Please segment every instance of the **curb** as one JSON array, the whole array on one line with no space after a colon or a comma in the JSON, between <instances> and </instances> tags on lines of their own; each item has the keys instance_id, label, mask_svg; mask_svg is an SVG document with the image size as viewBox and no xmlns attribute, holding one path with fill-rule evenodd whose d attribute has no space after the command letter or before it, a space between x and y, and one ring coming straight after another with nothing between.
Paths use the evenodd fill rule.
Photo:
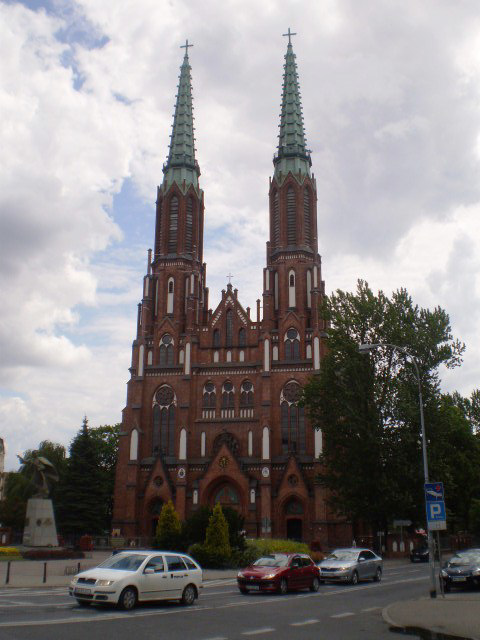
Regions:
<instances>
[{"instance_id":1,"label":"curb","mask_svg":"<svg viewBox=\"0 0 480 640\"><path fill-rule=\"evenodd\" d=\"M404 630L406 629L404 626L400 625L393 620L390 616L388 612L388 611L392 605L392 603L382 609L382 617L385 623L392 627L396 629L400 629Z\"/></svg>"}]
</instances>

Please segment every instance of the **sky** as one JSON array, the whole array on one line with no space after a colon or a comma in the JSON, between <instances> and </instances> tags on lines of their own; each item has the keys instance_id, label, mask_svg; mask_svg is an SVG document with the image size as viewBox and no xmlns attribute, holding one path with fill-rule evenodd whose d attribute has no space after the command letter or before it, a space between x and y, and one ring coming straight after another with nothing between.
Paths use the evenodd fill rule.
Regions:
<instances>
[{"instance_id":1,"label":"sky","mask_svg":"<svg viewBox=\"0 0 480 640\"><path fill-rule=\"evenodd\" d=\"M298 65L307 140L317 181L319 244L327 292L355 289L358 277L388 294L404 286L421 307L442 306L450 315L453 334L467 344L463 367L441 373L443 389L468 395L480 385L480 109L480 17L477 0L225 0L0 0L0 435L6 443L6 470L18 469L17 455L47 439L68 446L87 415L90 426L119 423L126 398L126 386L148 248L153 244L156 190L167 154L183 44L188 37L194 99L197 156L205 198L205 256L211 307L216 308L230 272L242 303L254 311L261 293L268 225L268 190L277 138L287 28L298 34L292 39Z\"/></svg>"}]
</instances>

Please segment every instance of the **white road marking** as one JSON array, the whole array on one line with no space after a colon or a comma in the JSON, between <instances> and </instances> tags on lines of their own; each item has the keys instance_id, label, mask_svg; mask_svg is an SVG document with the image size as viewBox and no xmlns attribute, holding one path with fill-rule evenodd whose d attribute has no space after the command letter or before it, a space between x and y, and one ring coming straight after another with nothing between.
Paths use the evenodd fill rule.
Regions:
<instances>
[{"instance_id":1,"label":"white road marking","mask_svg":"<svg viewBox=\"0 0 480 640\"><path fill-rule=\"evenodd\" d=\"M183 615L187 613L193 613L197 611L214 610L236 606L248 606L263 605L268 600L262 596L258 598L252 597L247 599L239 599L238 602L221 605L211 606L203 606L199 605L186 609L184 608L155 611L144 611L138 610L132 613L114 613L110 614L101 612L97 615L92 616L88 610L85 610L89 617L80 616L68 618L46 620L44 619L19 622L19 621L0 622L0 628L4 627L43 626L84 622L99 622L111 620L139 617L170 615L181 612ZM299 594L290 598L328 597L333 595L349 593L355 591L360 590L390 587L402 583L424 581L428 580L428 576L389 581L388 583L382 582L355 586L345 587L337 589L312 593ZM269 602L283 603L285 599L273 596L268 598Z\"/></svg>"},{"instance_id":2,"label":"white road marking","mask_svg":"<svg viewBox=\"0 0 480 640\"><path fill-rule=\"evenodd\" d=\"M345 612L344 613L336 614L329 617L333 618L343 618L355 615L353 612Z\"/></svg>"},{"instance_id":3,"label":"white road marking","mask_svg":"<svg viewBox=\"0 0 480 640\"><path fill-rule=\"evenodd\" d=\"M242 635L250 636L257 635L264 633L274 632L276 628L269 627L271 628L266 627L265 628L261 628L259 629L242 632Z\"/></svg>"},{"instance_id":4,"label":"white road marking","mask_svg":"<svg viewBox=\"0 0 480 640\"><path fill-rule=\"evenodd\" d=\"M309 625L319 623L319 620L317 619L311 619L300 622L298 622L290 623L290 626L294 626L295 627Z\"/></svg>"},{"instance_id":5,"label":"white road marking","mask_svg":"<svg viewBox=\"0 0 480 640\"><path fill-rule=\"evenodd\" d=\"M361 609L362 612L369 612L378 610L382 607L375 606L377 607L372 607Z\"/></svg>"}]
</instances>

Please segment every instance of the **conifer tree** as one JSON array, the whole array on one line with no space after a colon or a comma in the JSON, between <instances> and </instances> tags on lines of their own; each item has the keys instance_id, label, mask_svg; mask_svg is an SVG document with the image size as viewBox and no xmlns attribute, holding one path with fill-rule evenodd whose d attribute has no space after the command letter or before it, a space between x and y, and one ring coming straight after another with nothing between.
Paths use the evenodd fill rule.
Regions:
<instances>
[{"instance_id":1,"label":"conifer tree","mask_svg":"<svg viewBox=\"0 0 480 640\"><path fill-rule=\"evenodd\" d=\"M181 545L181 523L178 515L171 500L170 500L162 506L156 530L156 542L158 547L165 550L178 550Z\"/></svg>"},{"instance_id":2,"label":"conifer tree","mask_svg":"<svg viewBox=\"0 0 480 640\"><path fill-rule=\"evenodd\" d=\"M106 488L99 462L98 451L94 441L89 432L87 419L85 416L82 428L71 443L63 479L59 491L56 516L59 529L63 534L78 536L85 534L96 534L102 532L105 525L104 508L106 497Z\"/></svg>"},{"instance_id":3,"label":"conifer tree","mask_svg":"<svg viewBox=\"0 0 480 640\"><path fill-rule=\"evenodd\" d=\"M226 558L230 557L231 551L229 536L228 524L223 513L220 503L216 503L212 514L210 518L206 533L205 548L210 552Z\"/></svg>"}]
</instances>

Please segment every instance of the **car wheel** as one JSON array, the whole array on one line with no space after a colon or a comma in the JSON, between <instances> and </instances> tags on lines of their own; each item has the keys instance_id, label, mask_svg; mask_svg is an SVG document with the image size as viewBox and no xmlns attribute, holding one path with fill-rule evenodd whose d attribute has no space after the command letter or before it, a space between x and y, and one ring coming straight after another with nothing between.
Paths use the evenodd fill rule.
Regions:
<instances>
[{"instance_id":1,"label":"car wheel","mask_svg":"<svg viewBox=\"0 0 480 640\"><path fill-rule=\"evenodd\" d=\"M89 601L77 599L77 601L78 605L82 607L86 607L90 606L91 602Z\"/></svg>"},{"instance_id":2,"label":"car wheel","mask_svg":"<svg viewBox=\"0 0 480 640\"><path fill-rule=\"evenodd\" d=\"M382 577L382 570L379 566L376 571L376 573L373 579L376 582L380 582Z\"/></svg>"},{"instance_id":3,"label":"car wheel","mask_svg":"<svg viewBox=\"0 0 480 640\"><path fill-rule=\"evenodd\" d=\"M283 595L285 595L286 594L288 590L288 586L287 581L285 578L282 578L279 585L279 593Z\"/></svg>"},{"instance_id":4,"label":"car wheel","mask_svg":"<svg viewBox=\"0 0 480 640\"><path fill-rule=\"evenodd\" d=\"M193 585L189 584L185 588L182 595L181 602L184 606L185 605L189 606L193 604L195 599L196 595L195 589Z\"/></svg>"},{"instance_id":5,"label":"car wheel","mask_svg":"<svg viewBox=\"0 0 480 640\"><path fill-rule=\"evenodd\" d=\"M314 577L312 581L312 583L310 587L310 591L314 592L318 592L318 591L320 587L320 582L318 578L316 577Z\"/></svg>"},{"instance_id":6,"label":"car wheel","mask_svg":"<svg viewBox=\"0 0 480 640\"><path fill-rule=\"evenodd\" d=\"M132 587L126 587L121 593L118 603L120 608L124 610L132 610L136 606L137 602L137 591Z\"/></svg>"},{"instance_id":7,"label":"car wheel","mask_svg":"<svg viewBox=\"0 0 480 640\"><path fill-rule=\"evenodd\" d=\"M449 582L445 581L444 582L444 591L445 593L449 593L451 591L451 587Z\"/></svg>"},{"instance_id":8,"label":"car wheel","mask_svg":"<svg viewBox=\"0 0 480 640\"><path fill-rule=\"evenodd\" d=\"M355 585L358 583L358 575L357 571L354 571L350 579L350 584Z\"/></svg>"}]
</instances>

